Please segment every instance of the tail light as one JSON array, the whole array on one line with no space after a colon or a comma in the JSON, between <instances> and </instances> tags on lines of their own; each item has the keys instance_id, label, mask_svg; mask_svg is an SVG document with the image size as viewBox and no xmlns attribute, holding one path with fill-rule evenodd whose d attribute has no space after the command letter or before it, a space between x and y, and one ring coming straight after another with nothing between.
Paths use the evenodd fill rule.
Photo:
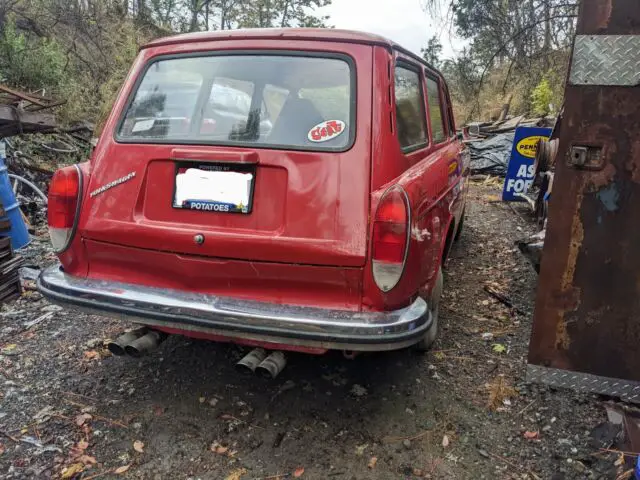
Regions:
<instances>
[{"instance_id":1,"label":"tail light","mask_svg":"<svg viewBox=\"0 0 640 480\"><path fill-rule=\"evenodd\" d=\"M78 167L74 165L57 170L52 179L49 187L48 198L48 224L51 241L55 251L59 253L65 250L72 240L75 230L78 217L82 187L82 176Z\"/></svg>"},{"instance_id":2,"label":"tail light","mask_svg":"<svg viewBox=\"0 0 640 480\"><path fill-rule=\"evenodd\" d=\"M400 187L394 186L384 193L377 208L373 225L372 266L374 280L379 289L387 293L396 286L402 276L405 266L408 251L410 227L410 209L406 192Z\"/></svg>"}]
</instances>

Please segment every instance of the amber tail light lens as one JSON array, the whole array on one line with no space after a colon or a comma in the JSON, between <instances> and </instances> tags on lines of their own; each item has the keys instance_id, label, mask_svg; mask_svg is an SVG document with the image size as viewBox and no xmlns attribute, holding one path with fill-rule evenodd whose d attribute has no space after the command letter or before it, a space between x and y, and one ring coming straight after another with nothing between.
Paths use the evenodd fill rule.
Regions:
<instances>
[{"instance_id":1,"label":"amber tail light lens","mask_svg":"<svg viewBox=\"0 0 640 480\"><path fill-rule=\"evenodd\" d=\"M406 193L400 186L395 186L384 192L376 211L373 227L372 264L374 281L380 290L387 292L393 289L401 279L405 267L409 244L410 220L410 208Z\"/></svg>"},{"instance_id":2,"label":"amber tail light lens","mask_svg":"<svg viewBox=\"0 0 640 480\"><path fill-rule=\"evenodd\" d=\"M49 187L48 198L48 224L51 241L54 249L58 253L64 251L69 245L74 235L79 211L80 197L82 189L82 176L78 167L74 165L57 170L52 179Z\"/></svg>"}]
</instances>

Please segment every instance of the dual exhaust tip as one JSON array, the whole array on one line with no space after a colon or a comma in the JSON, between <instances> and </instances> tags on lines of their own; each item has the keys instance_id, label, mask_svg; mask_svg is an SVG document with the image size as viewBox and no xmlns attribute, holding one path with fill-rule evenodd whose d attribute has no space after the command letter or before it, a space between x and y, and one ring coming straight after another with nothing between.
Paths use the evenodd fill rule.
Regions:
<instances>
[{"instance_id":1,"label":"dual exhaust tip","mask_svg":"<svg viewBox=\"0 0 640 480\"><path fill-rule=\"evenodd\" d=\"M116 356L122 356L127 355L134 358L139 358L149 353L157 348L166 338L168 334L143 327L126 332L107 344L109 351ZM276 378L282 371L286 365L287 361L284 353L280 351L274 351L270 353L261 348L256 348L241 359L236 365L238 370L247 373L254 373L266 378Z\"/></svg>"},{"instance_id":2,"label":"dual exhaust tip","mask_svg":"<svg viewBox=\"0 0 640 480\"><path fill-rule=\"evenodd\" d=\"M168 336L164 333L143 327L126 332L121 335L116 339L108 343L107 347L112 354L116 356L122 356L127 355L135 358L139 358L156 349Z\"/></svg>"},{"instance_id":3,"label":"dual exhaust tip","mask_svg":"<svg viewBox=\"0 0 640 480\"><path fill-rule=\"evenodd\" d=\"M240 371L246 373L254 373L260 375L261 377L275 379L282 371L286 365L287 361L284 353L280 351L275 351L269 354L263 348L256 348L244 357L236 364L236 368Z\"/></svg>"}]
</instances>

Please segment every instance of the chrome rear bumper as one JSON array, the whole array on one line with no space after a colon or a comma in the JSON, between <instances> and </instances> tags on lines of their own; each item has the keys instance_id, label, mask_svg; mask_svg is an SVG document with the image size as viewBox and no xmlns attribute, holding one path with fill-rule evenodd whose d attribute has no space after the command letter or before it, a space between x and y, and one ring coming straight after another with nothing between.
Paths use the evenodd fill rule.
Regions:
<instances>
[{"instance_id":1,"label":"chrome rear bumper","mask_svg":"<svg viewBox=\"0 0 640 480\"><path fill-rule=\"evenodd\" d=\"M420 298L406 308L388 312L357 312L257 302L177 290L76 277L64 273L58 265L42 271L37 283L39 291L49 300L64 306L89 312L93 314L113 316L148 325L208 333L225 337L320 348L371 351L393 350L409 346L419 341L431 325L432 320L426 301Z\"/></svg>"}]
</instances>

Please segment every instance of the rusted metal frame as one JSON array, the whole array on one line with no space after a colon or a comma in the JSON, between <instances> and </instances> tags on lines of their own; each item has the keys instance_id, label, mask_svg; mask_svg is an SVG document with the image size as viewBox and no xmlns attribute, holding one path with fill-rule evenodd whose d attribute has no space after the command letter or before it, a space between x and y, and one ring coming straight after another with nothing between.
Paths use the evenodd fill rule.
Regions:
<instances>
[{"instance_id":1,"label":"rusted metal frame","mask_svg":"<svg viewBox=\"0 0 640 480\"><path fill-rule=\"evenodd\" d=\"M640 116L636 107L640 102L640 86L635 86L635 70L626 75L624 66L602 57L587 68L576 63L575 50L571 69L582 68L580 75L571 76L565 94L565 111L560 132L553 193L551 201L529 353L528 379L558 386L570 387L617 396L635 401L640 379L640 246L640 228L636 225L640 214ZM640 9L638 0L589 0L581 3L577 32L580 41L593 36L609 36L592 41L596 53L617 55L617 60L627 60L626 68L638 69L636 58L617 54L615 42L621 41L620 45L634 44L635 40L620 36L640 35ZM617 78L598 71L597 65L622 72Z\"/></svg>"}]
</instances>

